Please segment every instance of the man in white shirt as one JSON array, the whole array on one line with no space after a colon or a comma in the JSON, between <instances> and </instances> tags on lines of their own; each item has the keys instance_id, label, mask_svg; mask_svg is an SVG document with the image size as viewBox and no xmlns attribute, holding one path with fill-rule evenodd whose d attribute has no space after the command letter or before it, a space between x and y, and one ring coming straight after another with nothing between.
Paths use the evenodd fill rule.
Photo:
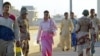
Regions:
<instances>
[{"instance_id":1,"label":"man in white shirt","mask_svg":"<svg viewBox=\"0 0 100 56\"><path fill-rule=\"evenodd\" d=\"M11 9L11 4L9 2L5 2L3 5L3 11L2 9L3 13L1 14L0 15L0 56L15 56L14 47L15 41L18 45L19 43L19 39L20 41L19 34L19 29L15 16L9 13L10 7Z\"/></svg>"}]
</instances>

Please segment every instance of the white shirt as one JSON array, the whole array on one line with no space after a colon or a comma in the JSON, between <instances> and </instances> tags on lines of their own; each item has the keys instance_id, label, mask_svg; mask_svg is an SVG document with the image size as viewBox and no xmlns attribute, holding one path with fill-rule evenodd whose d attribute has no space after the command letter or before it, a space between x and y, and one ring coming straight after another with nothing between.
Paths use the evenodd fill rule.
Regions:
<instances>
[{"instance_id":1,"label":"white shirt","mask_svg":"<svg viewBox=\"0 0 100 56\"><path fill-rule=\"evenodd\" d=\"M48 31L50 28L50 20L46 21L42 21L40 24L40 28L41 26L42 31Z\"/></svg>"},{"instance_id":2,"label":"white shirt","mask_svg":"<svg viewBox=\"0 0 100 56\"><path fill-rule=\"evenodd\" d=\"M40 27L42 31L47 31L52 29L53 31L57 30L55 28L56 26L54 22L55 21L53 21L50 19L46 20L48 21L43 21L40 23Z\"/></svg>"}]
</instances>

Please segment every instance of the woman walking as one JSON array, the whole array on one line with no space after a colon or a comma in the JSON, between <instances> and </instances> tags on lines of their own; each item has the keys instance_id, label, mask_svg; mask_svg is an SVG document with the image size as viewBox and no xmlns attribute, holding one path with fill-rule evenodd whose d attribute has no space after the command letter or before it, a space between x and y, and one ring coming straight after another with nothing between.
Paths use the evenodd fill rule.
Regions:
<instances>
[{"instance_id":1,"label":"woman walking","mask_svg":"<svg viewBox=\"0 0 100 56\"><path fill-rule=\"evenodd\" d=\"M44 20L40 23L38 35L37 42L38 44L41 40L41 46L42 56L52 56L52 47L53 41L53 37L55 34L56 29L57 29L55 24L53 20L51 19L49 15L49 11L45 10L47 11L44 11L44 19L43 17Z\"/></svg>"}]
</instances>

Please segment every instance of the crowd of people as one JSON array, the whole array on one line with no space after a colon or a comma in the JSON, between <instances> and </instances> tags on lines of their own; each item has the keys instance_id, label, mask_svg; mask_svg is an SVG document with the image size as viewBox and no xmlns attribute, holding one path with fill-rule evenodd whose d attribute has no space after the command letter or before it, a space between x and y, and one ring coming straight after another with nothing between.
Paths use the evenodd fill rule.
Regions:
<instances>
[{"instance_id":1,"label":"crowd of people","mask_svg":"<svg viewBox=\"0 0 100 56\"><path fill-rule=\"evenodd\" d=\"M74 51L77 51L78 55L79 56L83 56L83 49L86 49L86 56L91 56L91 42L93 42L95 44L96 41L98 41L98 37L100 26L100 21L97 17L96 12L95 14L95 9L91 9L89 13L89 10L84 10L82 13L83 16L80 18L79 19L75 18L74 12L69 12L71 13L66 12L64 13L64 17L61 21L60 30L60 42L61 50L64 51L68 51L72 49L72 47L74 47ZM23 55L26 56L28 56L29 50L29 42L30 38L29 29L29 22L27 17L28 13L28 12L27 8L23 7L22 7L20 11L20 15L16 20L16 18L13 14L12 15L9 11L12 5L8 2L5 2L2 7L2 14L0 14L0 56L17 56L15 50L14 52L14 47L21 47ZM40 22L38 33L37 39L37 43L41 45L41 50L42 56L52 56L52 49L53 49L52 47L54 43L53 41L53 37L56 35L57 27L56 23L53 19L53 18L50 17L50 14L48 10L45 10L44 13L44 17L42 22ZM70 14L70 18L69 16Z\"/></svg>"},{"instance_id":2,"label":"crowd of people","mask_svg":"<svg viewBox=\"0 0 100 56\"><path fill-rule=\"evenodd\" d=\"M66 51L65 50L67 51L71 49L73 45L74 48L74 52L75 51L77 50L78 54L78 56L83 56L83 49L86 49L86 56L92 56L90 55L96 51L94 50L91 51L92 48L90 47L95 46L90 44L92 44L92 41L95 45L95 42L99 40L98 38L100 25L100 20L96 17L95 10L96 9L91 9L90 12L90 14L88 10L85 10L82 12L83 16L77 20L74 16L74 12L71 12L70 14L70 18L68 18L68 12L65 12L64 14L65 18L61 21L61 25L60 30L61 30L60 35L61 36L60 39L61 41L60 42L62 51Z\"/></svg>"}]
</instances>

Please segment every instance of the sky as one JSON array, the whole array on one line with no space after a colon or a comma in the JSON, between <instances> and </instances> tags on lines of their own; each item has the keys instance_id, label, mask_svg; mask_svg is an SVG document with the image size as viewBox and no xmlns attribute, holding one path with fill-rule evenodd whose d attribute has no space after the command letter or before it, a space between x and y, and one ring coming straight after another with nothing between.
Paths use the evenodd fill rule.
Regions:
<instances>
[{"instance_id":1,"label":"sky","mask_svg":"<svg viewBox=\"0 0 100 56\"><path fill-rule=\"evenodd\" d=\"M45 10L49 10L51 15L59 14L63 15L65 11L66 12L69 12L69 7L70 9L69 4L69 0L4 0L4 2L7 1L11 2L12 6L14 6L16 9L21 10L19 9L23 6L29 5L30 7L30 5L35 7L37 12L38 12L38 16L41 17L43 17L43 11ZM78 16L76 17L81 17L82 13L83 10L86 9L91 10L89 9L94 8L96 11L97 13L97 0L73 0L73 11L75 14L76 15Z\"/></svg>"}]
</instances>

